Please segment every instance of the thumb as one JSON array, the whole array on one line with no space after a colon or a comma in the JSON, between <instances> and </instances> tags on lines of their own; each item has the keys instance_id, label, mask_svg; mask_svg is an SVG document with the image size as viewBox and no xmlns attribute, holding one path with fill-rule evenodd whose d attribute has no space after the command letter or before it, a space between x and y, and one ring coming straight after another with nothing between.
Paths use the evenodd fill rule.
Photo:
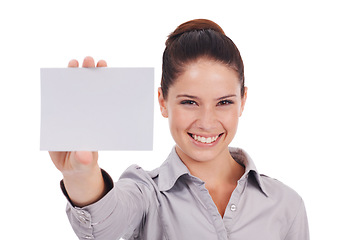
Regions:
<instances>
[{"instance_id":1,"label":"thumb","mask_svg":"<svg viewBox=\"0 0 347 240\"><path fill-rule=\"evenodd\" d=\"M77 161L84 165L89 165L93 160L93 156L92 152L86 151L78 151L75 153L75 157Z\"/></svg>"}]
</instances>

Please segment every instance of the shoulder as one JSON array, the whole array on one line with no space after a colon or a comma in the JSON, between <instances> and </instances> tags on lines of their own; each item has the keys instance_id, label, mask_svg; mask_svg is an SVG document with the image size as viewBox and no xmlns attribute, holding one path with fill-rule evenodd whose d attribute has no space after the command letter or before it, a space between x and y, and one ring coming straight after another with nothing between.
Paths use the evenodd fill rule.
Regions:
<instances>
[{"instance_id":1,"label":"shoulder","mask_svg":"<svg viewBox=\"0 0 347 240\"><path fill-rule=\"evenodd\" d=\"M286 236L285 239L309 239L308 223L306 211L304 202L300 195L293 189L280 181L276 179L269 177L265 175L260 175L265 188L266 188L268 195L268 207L273 211L273 215L285 226L282 230L283 236Z\"/></svg>"},{"instance_id":2,"label":"shoulder","mask_svg":"<svg viewBox=\"0 0 347 240\"><path fill-rule=\"evenodd\" d=\"M145 170L141 167L135 164L128 167L119 178L118 182L130 182L134 183L138 185L142 185L147 187L152 188L156 185L155 183L155 179L158 175L158 169L155 169L151 171L147 171Z\"/></svg>"},{"instance_id":3,"label":"shoulder","mask_svg":"<svg viewBox=\"0 0 347 240\"><path fill-rule=\"evenodd\" d=\"M260 178L263 186L270 200L276 203L281 203L281 206L285 206L291 209L291 210L295 209L299 209L303 203L303 201L300 195L292 188L280 181L276 179L263 174L260 174Z\"/></svg>"}]
</instances>

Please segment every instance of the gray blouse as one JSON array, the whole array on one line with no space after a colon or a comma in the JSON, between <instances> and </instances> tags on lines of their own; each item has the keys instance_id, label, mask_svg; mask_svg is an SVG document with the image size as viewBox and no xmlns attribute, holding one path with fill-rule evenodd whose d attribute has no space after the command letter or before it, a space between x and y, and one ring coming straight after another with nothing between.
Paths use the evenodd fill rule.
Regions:
<instances>
[{"instance_id":1,"label":"gray blouse","mask_svg":"<svg viewBox=\"0 0 347 240\"><path fill-rule=\"evenodd\" d=\"M253 162L246 152L241 149L233 148L229 149L232 156L237 162L245 167L245 173L239 180L226 208L224 216L220 215L203 181L191 175L173 148L167 159L159 168L148 172L135 165L131 166L123 173L118 182L114 183L108 174L103 170L104 181L109 185L111 190L99 201L83 208L73 207L61 181L61 187L68 200L67 209L67 214L73 228L79 239L87 239L110 240L123 238L128 239L164 240L252 240L256 239L265 240L309 240L309 234L307 218L304 204L301 198L296 192L279 181L258 173Z\"/></svg>"}]
</instances>

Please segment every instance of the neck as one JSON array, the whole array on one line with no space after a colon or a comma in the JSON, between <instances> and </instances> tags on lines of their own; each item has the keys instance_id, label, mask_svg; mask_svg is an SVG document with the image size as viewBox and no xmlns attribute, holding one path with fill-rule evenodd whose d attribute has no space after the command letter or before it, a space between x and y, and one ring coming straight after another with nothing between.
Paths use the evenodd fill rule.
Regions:
<instances>
[{"instance_id":1,"label":"neck","mask_svg":"<svg viewBox=\"0 0 347 240\"><path fill-rule=\"evenodd\" d=\"M244 173L244 167L237 163L232 157L229 152L228 148L222 152L214 159L209 160L204 162L196 160L190 158L182 152L176 147L176 151L185 165L186 165L192 175L200 179L205 182L207 188L214 188L217 186L233 184L236 184L239 179L241 178Z\"/></svg>"}]
</instances>

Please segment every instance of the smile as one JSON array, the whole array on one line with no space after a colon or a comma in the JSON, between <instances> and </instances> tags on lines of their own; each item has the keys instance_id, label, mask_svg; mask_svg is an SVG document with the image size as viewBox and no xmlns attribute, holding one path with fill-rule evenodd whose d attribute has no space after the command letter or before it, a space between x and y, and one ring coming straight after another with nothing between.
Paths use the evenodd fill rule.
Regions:
<instances>
[{"instance_id":1,"label":"smile","mask_svg":"<svg viewBox=\"0 0 347 240\"><path fill-rule=\"evenodd\" d=\"M220 134L212 137L205 137L194 134L189 133L187 134L191 136L190 137L194 139L195 141L207 144L215 142L223 133Z\"/></svg>"}]
</instances>

